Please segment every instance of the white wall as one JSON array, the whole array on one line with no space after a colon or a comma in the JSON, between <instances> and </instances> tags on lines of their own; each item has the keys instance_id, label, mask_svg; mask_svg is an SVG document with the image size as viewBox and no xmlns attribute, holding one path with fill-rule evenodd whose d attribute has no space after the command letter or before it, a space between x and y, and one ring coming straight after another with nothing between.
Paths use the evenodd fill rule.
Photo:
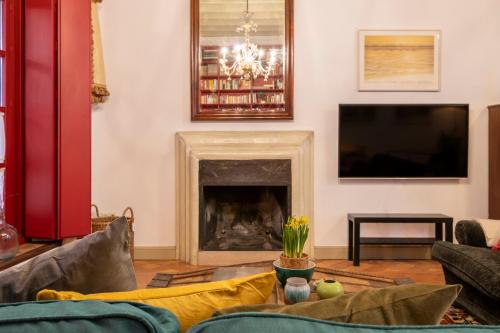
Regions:
<instances>
[{"instance_id":1,"label":"white wall","mask_svg":"<svg viewBox=\"0 0 500 333\"><path fill-rule=\"evenodd\" d=\"M295 121L276 122L190 122L190 69L189 0L106 0L100 10L108 83L112 96L105 104L93 110L93 201L105 211L119 212L128 204L136 211L136 244L140 246L175 246L174 133L183 130L314 130L316 139L315 184L315 244L322 246L343 246L347 244L346 212L442 212L458 218L487 216L487 105L500 102L500 21L497 14L500 10L500 0L349 0L295 0ZM337 170L338 103L431 103L471 103L470 179L461 181L338 181ZM357 92L357 29L442 29L442 78L441 91L436 93ZM366 233L374 235L425 235L433 230L426 226L415 226L407 229L395 226L374 227Z\"/></svg>"}]
</instances>

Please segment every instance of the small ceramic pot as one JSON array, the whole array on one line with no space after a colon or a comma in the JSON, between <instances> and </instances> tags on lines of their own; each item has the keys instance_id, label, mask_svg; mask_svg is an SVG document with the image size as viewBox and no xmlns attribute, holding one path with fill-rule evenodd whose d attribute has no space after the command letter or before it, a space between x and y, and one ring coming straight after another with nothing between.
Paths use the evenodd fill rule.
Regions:
<instances>
[{"instance_id":1,"label":"small ceramic pot","mask_svg":"<svg viewBox=\"0 0 500 333\"><path fill-rule=\"evenodd\" d=\"M325 299L340 296L344 294L344 289L340 282L333 280L322 280L317 283L316 288L316 292L320 298L321 299Z\"/></svg>"},{"instance_id":2,"label":"small ceramic pot","mask_svg":"<svg viewBox=\"0 0 500 333\"><path fill-rule=\"evenodd\" d=\"M290 303L295 303L302 302L308 300L310 293L310 287L306 279L302 278L295 277L287 278L286 284L284 289L285 299Z\"/></svg>"}]
</instances>

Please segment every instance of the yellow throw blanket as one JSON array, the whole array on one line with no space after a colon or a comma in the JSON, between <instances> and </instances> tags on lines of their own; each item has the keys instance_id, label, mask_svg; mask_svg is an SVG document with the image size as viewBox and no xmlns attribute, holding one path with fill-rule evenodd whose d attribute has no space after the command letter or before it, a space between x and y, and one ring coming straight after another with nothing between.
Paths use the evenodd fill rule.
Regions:
<instances>
[{"instance_id":1,"label":"yellow throw blanket","mask_svg":"<svg viewBox=\"0 0 500 333\"><path fill-rule=\"evenodd\" d=\"M265 303L274 288L276 279L275 272L270 272L229 280L189 285L168 288L146 289L123 292L116 292L84 295L76 292L47 290L40 291L37 296L37 300L88 300L129 301L138 302L166 309L172 312L179 320L182 332L186 331L192 326L203 320L209 319L214 311L233 306L259 304Z\"/></svg>"}]
</instances>

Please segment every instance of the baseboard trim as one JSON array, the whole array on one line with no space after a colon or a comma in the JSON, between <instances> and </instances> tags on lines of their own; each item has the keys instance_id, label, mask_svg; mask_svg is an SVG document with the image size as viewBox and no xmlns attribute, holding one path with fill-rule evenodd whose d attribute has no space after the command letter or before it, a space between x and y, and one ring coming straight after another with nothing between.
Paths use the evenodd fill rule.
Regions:
<instances>
[{"instance_id":1,"label":"baseboard trim","mask_svg":"<svg viewBox=\"0 0 500 333\"><path fill-rule=\"evenodd\" d=\"M404 246L400 245L396 246L392 245L379 245L375 246L369 245L361 245L361 259L400 259L404 260L417 259L431 259L431 247L426 245L410 245ZM135 248L135 260L176 260L176 246L139 246ZM314 253L315 259L347 259L348 246L314 246Z\"/></svg>"},{"instance_id":2,"label":"baseboard trim","mask_svg":"<svg viewBox=\"0 0 500 333\"><path fill-rule=\"evenodd\" d=\"M431 259L431 246L427 245L404 245L406 246L398 245L362 245L360 259L391 259L395 260L402 259L400 260L423 259ZM315 259L347 259L348 247L342 246L317 246L315 249Z\"/></svg>"},{"instance_id":3,"label":"baseboard trim","mask_svg":"<svg viewBox=\"0 0 500 333\"><path fill-rule=\"evenodd\" d=\"M347 247L343 246L316 246L315 249L315 259L347 259L347 254L348 252Z\"/></svg>"},{"instance_id":4,"label":"baseboard trim","mask_svg":"<svg viewBox=\"0 0 500 333\"><path fill-rule=\"evenodd\" d=\"M138 246L134 248L134 260L176 260L176 246Z\"/></svg>"}]
</instances>

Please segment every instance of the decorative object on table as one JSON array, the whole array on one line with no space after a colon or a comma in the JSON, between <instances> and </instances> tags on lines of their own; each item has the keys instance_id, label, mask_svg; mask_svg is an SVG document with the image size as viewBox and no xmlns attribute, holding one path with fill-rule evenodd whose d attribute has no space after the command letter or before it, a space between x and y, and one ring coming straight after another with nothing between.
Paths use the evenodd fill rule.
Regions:
<instances>
[{"instance_id":1,"label":"decorative object on table","mask_svg":"<svg viewBox=\"0 0 500 333\"><path fill-rule=\"evenodd\" d=\"M284 291L285 298L288 302L292 304L307 301L310 295L311 288L310 287L307 280L303 278L296 277L292 277L287 279Z\"/></svg>"},{"instance_id":2,"label":"decorative object on table","mask_svg":"<svg viewBox=\"0 0 500 333\"><path fill-rule=\"evenodd\" d=\"M101 33L97 4L102 2L102 0L91 0L92 20L91 18L92 30L92 103L104 103L106 99L110 94L107 88L102 44Z\"/></svg>"},{"instance_id":3,"label":"decorative object on table","mask_svg":"<svg viewBox=\"0 0 500 333\"><path fill-rule=\"evenodd\" d=\"M5 219L3 202L0 202L0 260L8 260L13 259L16 255L19 249L19 243L17 230L12 226L6 223Z\"/></svg>"},{"instance_id":4,"label":"decorative object on table","mask_svg":"<svg viewBox=\"0 0 500 333\"><path fill-rule=\"evenodd\" d=\"M341 283L337 281L328 279L326 280L319 280L316 284L316 292L318 295L320 299L325 299L340 296L344 294L344 289Z\"/></svg>"},{"instance_id":5,"label":"decorative object on table","mask_svg":"<svg viewBox=\"0 0 500 333\"><path fill-rule=\"evenodd\" d=\"M360 30L359 35L359 91L439 91L440 87L440 31L436 30Z\"/></svg>"},{"instance_id":6,"label":"decorative object on table","mask_svg":"<svg viewBox=\"0 0 500 333\"><path fill-rule=\"evenodd\" d=\"M272 263L277 275L277 279L278 279L284 287L288 278L293 277L298 277L306 279L308 281L310 281L312 277L315 270L316 265L313 261L309 260L307 268L288 268L280 266L280 260L276 260Z\"/></svg>"},{"instance_id":7,"label":"decorative object on table","mask_svg":"<svg viewBox=\"0 0 500 333\"><path fill-rule=\"evenodd\" d=\"M97 205L93 204L92 206L95 210L95 217L92 218L92 233L102 230L106 229L109 224L115 220L120 217L114 214L101 215ZM134 217L134 213L132 207L126 207L121 216L126 218L128 223L129 245L129 250L132 260L134 259L134 233L133 226L135 218ZM126 215L129 214L129 216Z\"/></svg>"},{"instance_id":8,"label":"decorative object on table","mask_svg":"<svg viewBox=\"0 0 500 333\"><path fill-rule=\"evenodd\" d=\"M286 280L291 277L299 277L304 278L308 281L310 280L314 271L315 265L309 258L307 254L303 253L304 246L309 234L308 218L304 216L289 216L286 223L283 226L282 231L283 253L280 255L280 259L273 262L274 269L276 270L277 276L282 285L286 285Z\"/></svg>"},{"instance_id":9,"label":"decorative object on table","mask_svg":"<svg viewBox=\"0 0 500 333\"><path fill-rule=\"evenodd\" d=\"M283 252L280 257L280 266L284 268L299 269L307 269L309 266L309 258L307 254L303 253L304 246L309 234L308 218L304 216L296 217L298 216L289 216L286 223L283 226L282 234Z\"/></svg>"}]
</instances>

